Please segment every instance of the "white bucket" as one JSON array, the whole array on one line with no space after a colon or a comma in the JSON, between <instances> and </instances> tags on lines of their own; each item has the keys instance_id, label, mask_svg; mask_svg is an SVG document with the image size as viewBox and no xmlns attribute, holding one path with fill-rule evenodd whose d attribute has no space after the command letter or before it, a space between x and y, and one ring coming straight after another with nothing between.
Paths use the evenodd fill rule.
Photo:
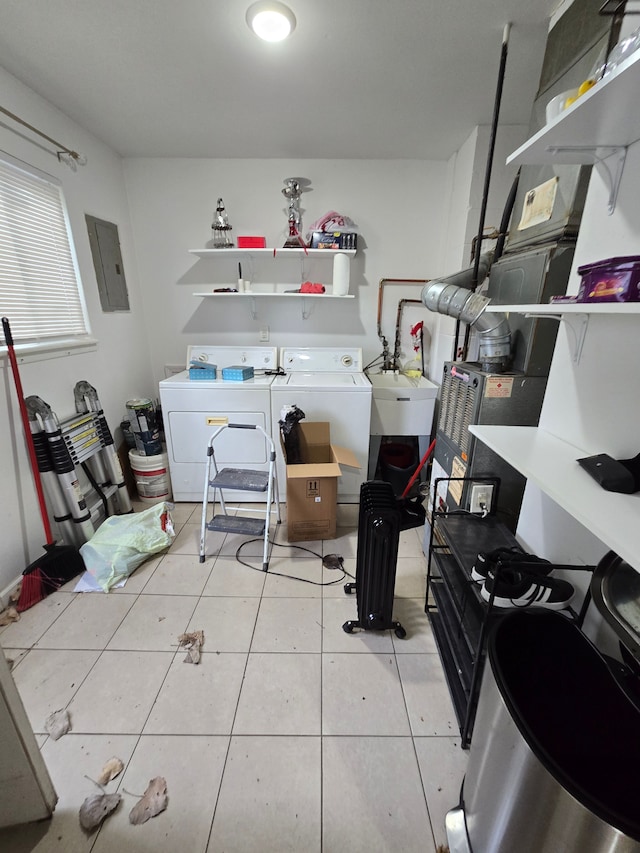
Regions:
<instances>
[{"instance_id":1,"label":"white bucket","mask_svg":"<svg viewBox=\"0 0 640 853\"><path fill-rule=\"evenodd\" d=\"M138 496L141 502L148 504L156 504L162 501L171 499L171 489L168 465L168 455L164 452L158 455L148 456L144 455L135 449L131 449L129 453L129 462L135 479Z\"/></svg>"}]
</instances>

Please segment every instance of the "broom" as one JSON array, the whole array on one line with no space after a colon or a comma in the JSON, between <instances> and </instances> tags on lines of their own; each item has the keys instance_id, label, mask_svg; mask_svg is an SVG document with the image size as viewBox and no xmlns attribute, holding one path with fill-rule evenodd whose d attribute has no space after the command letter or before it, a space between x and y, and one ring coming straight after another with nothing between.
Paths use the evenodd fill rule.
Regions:
<instances>
[{"instance_id":1,"label":"broom","mask_svg":"<svg viewBox=\"0 0 640 853\"><path fill-rule=\"evenodd\" d=\"M45 553L23 570L23 579L16 609L21 612L28 609L81 572L85 570L84 562L78 550L72 546L56 545L50 526L34 444L25 404L12 335L8 319L3 316L2 325L17 394L20 411L46 540Z\"/></svg>"}]
</instances>

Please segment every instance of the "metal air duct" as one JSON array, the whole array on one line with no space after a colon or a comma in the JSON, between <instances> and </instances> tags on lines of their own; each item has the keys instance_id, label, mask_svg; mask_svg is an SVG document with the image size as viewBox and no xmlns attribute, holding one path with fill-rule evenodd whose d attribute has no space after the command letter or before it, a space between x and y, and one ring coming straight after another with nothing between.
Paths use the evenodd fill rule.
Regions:
<instances>
[{"instance_id":1,"label":"metal air duct","mask_svg":"<svg viewBox=\"0 0 640 853\"><path fill-rule=\"evenodd\" d=\"M439 280L431 281L423 288L421 296L423 304L431 311L453 317L473 327L478 335L479 345L479 358L483 370L491 372L503 372L508 368L511 357L511 332L505 313L487 313L485 310L491 299L468 289L474 278L475 270L473 266L469 268ZM481 256L478 268L478 283L486 278L493 259L493 253L486 253Z\"/></svg>"}]
</instances>

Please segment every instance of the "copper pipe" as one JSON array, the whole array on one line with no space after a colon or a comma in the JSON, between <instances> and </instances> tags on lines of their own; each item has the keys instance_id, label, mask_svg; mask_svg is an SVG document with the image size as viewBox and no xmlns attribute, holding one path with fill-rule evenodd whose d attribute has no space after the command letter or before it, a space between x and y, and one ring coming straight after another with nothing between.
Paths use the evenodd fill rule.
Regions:
<instances>
[{"instance_id":1,"label":"copper pipe","mask_svg":"<svg viewBox=\"0 0 640 853\"><path fill-rule=\"evenodd\" d=\"M383 346L383 370L387 370L391 369L389 359L388 343L382 332L381 322L383 297L383 289L386 284L411 285L426 285L431 280L419 279L408 279L382 278L379 282L377 317L377 332Z\"/></svg>"},{"instance_id":2,"label":"copper pipe","mask_svg":"<svg viewBox=\"0 0 640 853\"><path fill-rule=\"evenodd\" d=\"M396 323L396 333L392 366L392 370L397 370L400 355L401 323L402 309L406 303L413 303L423 305L422 299L401 299L398 303L398 307Z\"/></svg>"}]
</instances>

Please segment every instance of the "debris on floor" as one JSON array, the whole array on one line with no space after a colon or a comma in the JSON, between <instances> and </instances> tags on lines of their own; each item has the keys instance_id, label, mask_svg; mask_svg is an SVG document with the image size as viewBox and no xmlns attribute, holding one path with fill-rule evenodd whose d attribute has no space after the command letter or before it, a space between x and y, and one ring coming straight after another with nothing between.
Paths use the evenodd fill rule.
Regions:
<instances>
[{"instance_id":1,"label":"debris on floor","mask_svg":"<svg viewBox=\"0 0 640 853\"><path fill-rule=\"evenodd\" d=\"M187 649L187 654L183 662L197 664L200 662L201 654L200 650L204 643L204 631L201 630L179 635L178 639L179 647L183 647Z\"/></svg>"},{"instance_id":2,"label":"debris on floor","mask_svg":"<svg viewBox=\"0 0 640 853\"><path fill-rule=\"evenodd\" d=\"M154 817L166 809L168 804L167 785L166 780L162 777L156 777L151 779L145 793L131 811L129 815L129 822L134 825L139 825Z\"/></svg>"},{"instance_id":3,"label":"debris on floor","mask_svg":"<svg viewBox=\"0 0 640 853\"><path fill-rule=\"evenodd\" d=\"M11 605L0 613L0 627L5 626L20 619L20 614L15 607L15 606Z\"/></svg>"},{"instance_id":4,"label":"debris on floor","mask_svg":"<svg viewBox=\"0 0 640 853\"><path fill-rule=\"evenodd\" d=\"M116 757L112 757L104 766L97 780L98 785L103 786L107 784L121 773L124 767L122 760Z\"/></svg>"},{"instance_id":5,"label":"debris on floor","mask_svg":"<svg viewBox=\"0 0 640 853\"><path fill-rule=\"evenodd\" d=\"M106 817L116 809L122 798L119 793L107 794L101 793L92 795L86 798L80 808L79 815L80 826L89 833L98 827Z\"/></svg>"},{"instance_id":6,"label":"debris on floor","mask_svg":"<svg viewBox=\"0 0 640 853\"><path fill-rule=\"evenodd\" d=\"M71 730L71 721L68 711L64 709L60 709L49 715L44 724L44 727L48 734L56 741Z\"/></svg>"}]
</instances>

